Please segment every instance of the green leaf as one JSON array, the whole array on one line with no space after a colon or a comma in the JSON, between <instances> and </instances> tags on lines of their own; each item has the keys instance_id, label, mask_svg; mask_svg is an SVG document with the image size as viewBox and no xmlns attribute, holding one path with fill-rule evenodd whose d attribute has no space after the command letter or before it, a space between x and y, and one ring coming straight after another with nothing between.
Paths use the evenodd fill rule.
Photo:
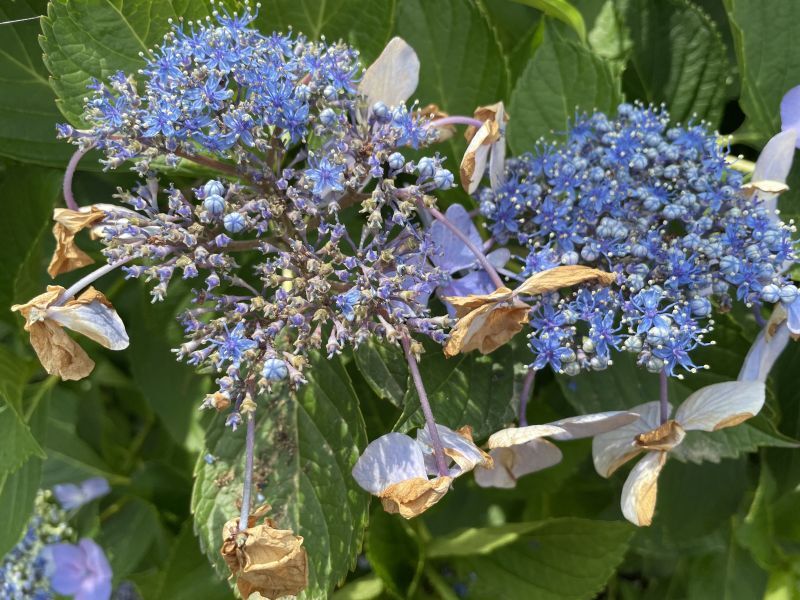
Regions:
<instances>
[{"instance_id":1,"label":"green leaf","mask_svg":"<svg viewBox=\"0 0 800 600\"><path fill-rule=\"evenodd\" d=\"M779 107L782 96L800 81L800 53L796 52L797 44L797 30L794 25L800 22L800 3L792 1L770 2L768 8L759 0L724 0L733 35L741 81L741 95L739 103L747 118L743 128L752 140L763 142L780 130L780 118Z\"/></svg>"},{"instance_id":2,"label":"green leaf","mask_svg":"<svg viewBox=\"0 0 800 600\"><path fill-rule=\"evenodd\" d=\"M182 333L176 317L187 296L176 286L165 301L155 304L149 302L149 294L144 290L139 290L138 301L128 322L127 328L131 341L129 355L131 362L133 379L152 409L158 416L175 441L194 451L199 451L202 446L202 430L198 421L198 408L208 387L208 379L196 373L193 368L177 361L170 349L182 343Z\"/></svg>"},{"instance_id":3,"label":"green leaf","mask_svg":"<svg viewBox=\"0 0 800 600\"><path fill-rule=\"evenodd\" d=\"M45 457L44 452L32 434L21 413L21 405L23 386L32 372L31 363L16 356L5 348L0 347L0 441L0 476L8 475L18 469L32 456Z\"/></svg>"},{"instance_id":4,"label":"green leaf","mask_svg":"<svg viewBox=\"0 0 800 600\"><path fill-rule=\"evenodd\" d=\"M386 400L399 407L403 407L403 401L408 385L408 368L402 350L396 346L379 341L370 338L367 342L361 344L353 353L356 365L369 386L379 398Z\"/></svg>"},{"instance_id":5,"label":"green leaf","mask_svg":"<svg viewBox=\"0 0 800 600\"><path fill-rule=\"evenodd\" d=\"M483 14L468 0L440 0L433 2L422 0L404 0L398 7L397 31L416 51L421 61L420 84L415 95L423 106L433 102L450 114L472 115L476 107L504 99L507 94L507 78L506 67L501 48L494 32Z\"/></svg>"},{"instance_id":6,"label":"green leaf","mask_svg":"<svg viewBox=\"0 0 800 600\"><path fill-rule=\"evenodd\" d=\"M774 538L775 532L772 506L776 497L776 482L767 464L762 464L760 469L759 482L747 513L744 518L734 523L734 533L737 541L741 546L749 551L758 565L767 570L781 566L781 555Z\"/></svg>"},{"instance_id":7,"label":"green leaf","mask_svg":"<svg viewBox=\"0 0 800 600\"><path fill-rule=\"evenodd\" d=\"M624 557L633 528L626 523L570 518L541 521L514 542L503 546L485 555L457 557L451 562L468 585L470 598L534 598L540 600L592 599L602 588ZM507 536L508 532L500 530L499 536Z\"/></svg>"},{"instance_id":8,"label":"green leaf","mask_svg":"<svg viewBox=\"0 0 800 600\"><path fill-rule=\"evenodd\" d=\"M465 425L472 425L474 437L479 440L498 430L514 418L515 403L513 382L514 378L513 367L514 361L512 348L506 345L489 355L483 356L476 352L445 358L439 347L430 343L420 362L420 371L436 421L451 428L459 428ZM394 429L404 431L424 425L424 418L414 386L409 384L404 401L404 411Z\"/></svg>"},{"instance_id":9,"label":"green leaf","mask_svg":"<svg viewBox=\"0 0 800 600\"><path fill-rule=\"evenodd\" d=\"M56 170L30 166L12 167L0 183L0 195L8 205L13 217L0 220L0 236L4 241L0 250L0 260L4 266L0 275L0 315L2 319L21 328L22 320L8 309L12 303L22 303L45 290L41 284L45 266L40 242L47 237L52 226L52 212L54 204L60 195L63 173Z\"/></svg>"},{"instance_id":10,"label":"green leaf","mask_svg":"<svg viewBox=\"0 0 800 600\"><path fill-rule=\"evenodd\" d=\"M621 97L620 84L608 62L597 56L585 47L563 38L554 26L545 26L544 40L518 80L511 96L509 112L512 116L508 125L508 142L515 155L530 150L538 139L551 133L566 131L569 121L574 118L576 110L583 111L599 110L613 112Z\"/></svg>"},{"instance_id":11,"label":"green leaf","mask_svg":"<svg viewBox=\"0 0 800 600\"><path fill-rule=\"evenodd\" d=\"M116 512L103 522L98 542L106 551L114 576L118 580L123 579L136 570L138 565L147 555L153 544L163 542L163 535L158 512L153 505L140 499L134 498L129 500Z\"/></svg>"},{"instance_id":12,"label":"green leaf","mask_svg":"<svg viewBox=\"0 0 800 600\"><path fill-rule=\"evenodd\" d=\"M391 37L395 24L396 0L371 0L367 9L361 0L329 0L321 2L317 0L268 0L262 4L257 24L263 33L267 34L274 30L285 31L291 26L296 32L304 34L310 39L318 39L323 35L331 42L342 39L360 50L365 67L379 55ZM357 27L354 26L354 15L358 15Z\"/></svg>"},{"instance_id":13,"label":"green leaf","mask_svg":"<svg viewBox=\"0 0 800 600\"><path fill-rule=\"evenodd\" d=\"M562 21L572 28L584 44L586 43L586 27L581 13L573 6L565 0L513 0L516 2L530 6L542 11L546 14Z\"/></svg>"},{"instance_id":14,"label":"green leaf","mask_svg":"<svg viewBox=\"0 0 800 600\"><path fill-rule=\"evenodd\" d=\"M170 28L168 20L183 17L193 19L207 16L211 5L204 2L179 2L175 0L149 0L145 6L138 2L120 2L109 0L53 0L48 4L47 17L42 20L41 46L45 53L44 61L52 76L52 85L58 98L57 105L68 121L80 126L83 109L83 98L87 96L87 86L93 77L103 81L118 70L134 73L143 66L143 59L139 56L140 52L148 54Z\"/></svg>"},{"instance_id":15,"label":"green leaf","mask_svg":"<svg viewBox=\"0 0 800 600\"><path fill-rule=\"evenodd\" d=\"M43 485L50 488L54 483L73 482L96 476L106 477L112 485L129 483L127 478L116 473L76 431L78 399L73 393L62 387L56 387L53 391L53 400L50 404L45 445L47 456L44 466L43 477Z\"/></svg>"},{"instance_id":16,"label":"green leaf","mask_svg":"<svg viewBox=\"0 0 800 600\"><path fill-rule=\"evenodd\" d=\"M309 560L309 585L302 598L326 598L334 585L341 581L354 563L366 525L369 496L358 487L351 475L352 468L366 442L365 426L349 378L341 363L316 357L308 369L308 381L291 399L284 396L259 398L255 456L256 463L254 485L272 507L270 515L281 527L290 528L303 537ZM192 501L195 525L202 547L220 575L229 575L219 552L223 524L238 515L237 503L241 497L244 456L244 426L233 432L223 427L219 418L207 435L207 452L216 459L210 464L201 459L198 463Z\"/></svg>"},{"instance_id":17,"label":"green leaf","mask_svg":"<svg viewBox=\"0 0 800 600\"><path fill-rule=\"evenodd\" d=\"M644 93L641 99L657 104L666 103L674 122L687 122L694 114L716 126L720 121L733 68L728 62L728 52L715 23L704 11L687 0L636 0L629 2L626 17L633 43L631 76L635 73Z\"/></svg>"},{"instance_id":18,"label":"green leaf","mask_svg":"<svg viewBox=\"0 0 800 600\"><path fill-rule=\"evenodd\" d=\"M438 558L452 556L484 555L519 540L524 536L533 532L542 527L548 521L535 522L510 523L493 527L469 528L448 535L435 538L429 543L426 554L430 558Z\"/></svg>"},{"instance_id":19,"label":"green leaf","mask_svg":"<svg viewBox=\"0 0 800 600\"><path fill-rule=\"evenodd\" d=\"M542 13L530 7L507 0L479 0L478 5L481 6L495 32L509 66L510 83L512 86L527 64L541 39L541 31L544 19Z\"/></svg>"},{"instance_id":20,"label":"green leaf","mask_svg":"<svg viewBox=\"0 0 800 600\"><path fill-rule=\"evenodd\" d=\"M384 589L383 581L376 575L372 574L354 580L348 583L332 595L332 600L374 600L382 597Z\"/></svg>"},{"instance_id":21,"label":"green leaf","mask_svg":"<svg viewBox=\"0 0 800 600\"><path fill-rule=\"evenodd\" d=\"M37 492L40 486L42 471L42 459L35 455L29 457L22 466L12 473L7 473L0 476L0 504L3 508L3 517L0 521L0 557L4 555L15 546L25 532L28 522L33 511ZM44 425L47 413L47 403L45 402L38 406L31 419L31 426L35 434L40 437L44 434ZM5 444L9 443L8 438L3 438Z\"/></svg>"},{"instance_id":22,"label":"green leaf","mask_svg":"<svg viewBox=\"0 0 800 600\"><path fill-rule=\"evenodd\" d=\"M616 0L606 0L599 10L588 34L589 44L595 54L607 60L614 69L614 73L621 73L624 69L632 47L629 29ZM597 4L592 2L593 7Z\"/></svg>"},{"instance_id":23,"label":"green leaf","mask_svg":"<svg viewBox=\"0 0 800 600\"><path fill-rule=\"evenodd\" d=\"M191 520L182 526L179 534L173 543L168 558L159 571L157 582L152 582L152 575L148 574L147 581L155 586L146 597L157 598L168 598L172 600L193 600L200 598L211 600L228 600L231 596L230 588L217 576L199 549L198 541L193 532Z\"/></svg>"},{"instance_id":24,"label":"green leaf","mask_svg":"<svg viewBox=\"0 0 800 600\"><path fill-rule=\"evenodd\" d=\"M376 503L370 519L366 540L366 555L373 570L382 580L386 589L395 597L404 598L413 597L419 582L425 562L422 545L409 524L397 516L388 514Z\"/></svg>"},{"instance_id":25,"label":"green leaf","mask_svg":"<svg viewBox=\"0 0 800 600\"><path fill-rule=\"evenodd\" d=\"M38 22L34 20L4 25L0 37L0 155L20 161L52 166L65 165L73 151L68 143L56 139L56 124L63 119L55 104L55 94L48 81L48 74L43 64L37 38L40 28ZM17 0L13 2L3 2L0 6L0 21L4 22L33 17L43 14L47 2L32 0Z\"/></svg>"}]
</instances>

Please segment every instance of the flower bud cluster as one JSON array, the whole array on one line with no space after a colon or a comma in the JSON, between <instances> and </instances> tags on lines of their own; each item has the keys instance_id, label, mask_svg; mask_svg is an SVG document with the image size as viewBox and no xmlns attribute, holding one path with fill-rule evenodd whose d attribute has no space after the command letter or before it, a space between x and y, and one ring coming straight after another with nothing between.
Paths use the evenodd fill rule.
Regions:
<instances>
[{"instance_id":1,"label":"flower bud cluster","mask_svg":"<svg viewBox=\"0 0 800 600\"><path fill-rule=\"evenodd\" d=\"M0 594L4 598L14 599L19 598L29 598L37 600L47 600L54 596L47 571L48 561L42 552L48 545L71 540L74 536L72 529L66 522L67 516L54 500L51 492L41 490L37 493L33 515L27 525L23 537L4 557L0 566Z\"/></svg>"},{"instance_id":2,"label":"flower bud cluster","mask_svg":"<svg viewBox=\"0 0 800 600\"><path fill-rule=\"evenodd\" d=\"M799 297L797 287L784 275L785 265L796 262L793 222L783 224L756 194L742 190L742 175L726 165L724 150L703 123L673 127L664 109L623 104L613 119L601 113L579 117L562 144L539 143L535 151L507 161L504 183L494 189L480 190L480 208L494 237L501 242L519 243L528 251L522 267L527 275L561 264L582 264L616 272L618 285L597 291L578 289L567 295L554 294L541 298L532 312L530 346L536 356L532 367L539 369L548 364L557 370L576 375L582 369L603 370L611 361L611 349L634 352L639 364L654 372L665 370L671 376L676 368L696 369L689 353L704 341L714 322L710 319L714 305L723 312L736 300L757 307L765 303L791 304Z\"/></svg>"},{"instance_id":3,"label":"flower bud cluster","mask_svg":"<svg viewBox=\"0 0 800 600\"><path fill-rule=\"evenodd\" d=\"M403 105L369 104L357 88L360 68L356 51L342 43L313 43L293 34L264 36L249 26L256 15L248 10L243 14L216 13L208 22L177 24L141 71L143 94L134 78L118 73L107 84L97 83L84 113L91 130L61 129L74 143L101 148L109 169L131 160L146 181L134 190L119 190L117 198L128 207L103 207L107 217L95 226L109 263L125 262L126 276L151 281L154 301L164 299L171 281L183 278L193 283L193 305L180 316L187 340L176 352L179 358L219 375L219 389L207 397L203 407L232 410L228 422L234 428L255 405L253 399L279 381L301 384L309 350L321 349L330 356L375 334L393 341L413 331L444 342L448 318L435 317L417 300L447 278L429 259L434 247L417 214L417 206L431 201L430 192L453 186L453 178L438 155L407 160L403 148L421 148L437 140L436 129L426 127L429 120ZM217 172L191 189L161 185L154 169L161 163L175 164L182 156Z\"/></svg>"}]
</instances>

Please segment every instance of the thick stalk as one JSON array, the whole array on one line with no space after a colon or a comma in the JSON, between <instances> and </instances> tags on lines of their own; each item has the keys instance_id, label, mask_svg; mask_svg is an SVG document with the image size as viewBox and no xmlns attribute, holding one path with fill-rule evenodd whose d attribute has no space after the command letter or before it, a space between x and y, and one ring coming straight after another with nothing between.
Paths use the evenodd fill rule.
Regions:
<instances>
[{"instance_id":1,"label":"thick stalk","mask_svg":"<svg viewBox=\"0 0 800 600\"><path fill-rule=\"evenodd\" d=\"M482 126L483 122L474 118L463 116L449 116L431 121L428 125L428 127L440 127L452 125L462 125L478 127L478 128Z\"/></svg>"},{"instance_id":2,"label":"thick stalk","mask_svg":"<svg viewBox=\"0 0 800 600\"><path fill-rule=\"evenodd\" d=\"M531 396L535 378L536 370L530 368L526 375L520 395L519 400L518 422L520 427L524 427L528 425L526 414L527 404Z\"/></svg>"},{"instance_id":3,"label":"thick stalk","mask_svg":"<svg viewBox=\"0 0 800 600\"><path fill-rule=\"evenodd\" d=\"M494 285L499 288L505 285L492 264L488 260L483 252L460 230L442 213L438 209L430 207L425 207L436 220L440 222L452 232L457 238L463 242L476 258L478 262L488 274Z\"/></svg>"},{"instance_id":4,"label":"thick stalk","mask_svg":"<svg viewBox=\"0 0 800 600\"><path fill-rule=\"evenodd\" d=\"M86 275L71 286L59 297L57 301L53 303L53 306L61 306L83 289L101 277L119 267L136 258L132 256L123 259L114 263L109 263Z\"/></svg>"},{"instance_id":5,"label":"thick stalk","mask_svg":"<svg viewBox=\"0 0 800 600\"><path fill-rule=\"evenodd\" d=\"M75 200L72 189L72 183L77 166L80 161L94 146L93 144L85 148L78 148L73 154L69 161L65 171L63 182L63 194L67 207L72 210L78 210L79 206Z\"/></svg>"},{"instance_id":6,"label":"thick stalk","mask_svg":"<svg viewBox=\"0 0 800 600\"><path fill-rule=\"evenodd\" d=\"M660 372L660 421L663 425L669 418L670 414L670 408L668 400L668 377L666 371L662 369Z\"/></svg>"},{"instance_id":7,"label":"thick stalk","mask_svg":"<svg viewBox=\"0 0 800 600\"><path fill-rule=\"evenodd\" d=\"M239 531L247 529L250 512L253 470L255 435L255 420L252 412L248 412L246 417L247 421L245 455L245 461L244 480L242 494L242 502L239 523Z\"/></svg>"},{"instance_id":8,"label":"thick stalk","mask_svg":"<svg viewBox=\"0 0 800 600\"><path fill-rule=\"evenodd\" d=\"M408 364L410 373L419 397L420 403L433 446L434 450L434 455L439 476L448 476L447 462L442 444L428 398L423 383L416 359L411 350L411 344L408 336L402 337L402 345Z\"/></svg>"}]
</instances>

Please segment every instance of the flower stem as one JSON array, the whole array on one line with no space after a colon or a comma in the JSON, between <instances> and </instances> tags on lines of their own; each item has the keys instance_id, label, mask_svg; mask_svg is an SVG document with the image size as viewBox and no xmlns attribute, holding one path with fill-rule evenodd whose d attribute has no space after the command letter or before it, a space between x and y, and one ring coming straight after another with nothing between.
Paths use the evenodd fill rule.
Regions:
<instances>
[{"instance_id":1,"label":"flower stem","mask_svg":"<svg viewBox=\"0 0 800 600\"><path fill-rule=\"evenodd\" d=\"M79 206L75 200L72 189L72 183L77 166L80 161L94 146L94 143L84 148L78 148L71 157L66 168L63 181L63 192L65 203L70 210L78 210Z\"/></svg>"},{"instance_id":2,"label":"flower stem","mask_svg":"<svg viewBox=\"0 0 800 600\"><path fill-rule=\"evenodd\" d=\"M244 480L242 494L242 500L239 524L239 531L247 528L250 512L254 455L255 433L255 420L252 412L247 412L247 418L245 457Z\"/></svg>"},{"instance_id":3,"label":"flower stem","mask_svg":"<svg viewBox=\"0 0 800 600\"><path fill-rule=\"evenodd\" d=\"M463 116L449 116L431 121L428 125L428 127L440 127L452 125L462 125L478 127L482 127L483 122L474 118Z\"/></svg>"},{"instance_id":4,"label":"flower stem","mask_svg":"<svg viewBox=\"0 0 800 600\"><path fill-rule=\"evenodd\" d=\"M457 238L463 242L476 258L479 263L487 273L496 287L499 288L505 286L497 272L480 249L442 213L438 209L431 207L426 207L432 216L450 230Z\"/></svg>"},{"instance_id":5,"label":"flower stem","mask_svg":"<svg viewBox=\"0 0 800 600\"><path fill-rule=\"evenodd\" d=\"M447 462L445 457L444 450L438 431L428 398L425 390L416 359L413 354L409 337L407 335L402 338L402 345L408 364L410 373L419 397L420 403L425 419L427 428L430 435L434 450L434 455L439 476L448 476Z\"/></svg>"},{"instance_id":6,"label":"flower stem","mask_svg":"<svg viewBox=\"0 0 800 600\"><path fill-rule=\"evenodd\" d=\"M53 303L53 306L61 306L84 288L92 283L101 277L135 258L131 256L122 259L114 263L109 263L86 275L71 286L59 297L57 301Z\"/></svg>"},{"instance_id":7,"label":"flower stem","mask_svg":"<svg viewBox=\"0 0 800 600\"><path fill-rule=\"evenodd\" d=\"M527 404L532 394L536 371L535 369L530 369L526 375L520 395L519 400L518 420L520 428L528 425L526 414Z\"/></svg>"},{"instance_id":8,"label":"flower stem","mask_svg":"<svg viewBox=\"0 0 800 600\"><path fill-rule=\"evenodd\" d=\"M670 412L670 408L668 400L668 377L666 371L662 369L659 374L660 378L660 421L663 425L669 418Z\"/></svg>"}]
</instances>

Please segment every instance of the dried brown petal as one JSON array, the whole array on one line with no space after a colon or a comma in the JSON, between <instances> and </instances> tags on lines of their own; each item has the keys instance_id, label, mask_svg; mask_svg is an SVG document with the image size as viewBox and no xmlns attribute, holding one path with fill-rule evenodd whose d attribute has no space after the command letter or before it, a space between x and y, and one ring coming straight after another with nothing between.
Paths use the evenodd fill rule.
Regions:
<instances>
[{"instance_id":1,"label":"dried brown petal","mask_svg":"<svg viewBox=\"0 0 800 600\"><path fill-rule=\"evenodd\" d=\"M758 192L762 192L768 194L779 194L788 191L789 187L785 182L770 180L763 180L759 181L752 181L741 186L741 188L748 197Z\"/></svg>"},{"instance_id":2,"label":"dried brown petal","mask_svg":"<svg viewBox=\"0 0 800 600\"><path fill-rule=\"evenodd\" d=\"M256 592L267 598L297 595L307 586L308 575L306 550L302 545L303 538L294 534L291 530L283 530L275 528L275 523L268 518L264 524L256 526L255 523L263 513L263 510L250 516L247 530L238 531L238 519L228 520L223 529L223 542L221 553L233 576L237 577L237 588L244 599Z\"/></svg>"},{"instance_id":3,"label":"dried brown petal","mask_svg":"<svg viewBox=\"0 0 800 600\"><path fill-rule=\"evenodd\" d=\"M59 376L63 380L79 380L89 375L93 369L95 363L88 356L84 350L57 324L48 320L43 320L28 324L24 327L29 331L31 343L41 363L48 374Z\"/></svg>"},{"instance_id":4,"label":"dried brown petal","mask_svg":"<svg viewBox=\"0 0 800 600\"><path fill-rule=\"evenodd\" d=\"M648 450L670 450L682 442L685 436L685 431L677 421L673 420L669 420L653 430L637 435L636 440L637 445Z\"/></svg>"},{"instance_id":5,"label":"dried brown petal","mask_svg":"<svg viewBox=\"0 0 800 600\"><path fill-rule=\"evenodd\" d=\"M786 310L781 303L775 305L766 326L766 339L769 340L774 336L779 326L789 318Z\"/></svg>"},{"instance_id":6,"label":"dried brown petal","mask_svg":"<svg viewBox=\"0 0 800 600\"><path fill-rule=\"evenodd\" d=\"M392 514L400 514L403 518L410 519L424 512L439 501L448 491L452 481L451 477L443 476L430 480L420 477L402 481L389 486L379 494L384 510Z\"/></svg>"},{"instance_id":7,"label":"dried brown petal","mask_svg":"<svg viewBox=\"0 0 800 600\"><path fill-rule=\"evenodd\" d=\"M461 297L455 296L442 298L455 308L456 316L460 318L468 314L474 310L490 303L494 303L510 299L513 295L513 291L505 287L501 287L490 294L480 295L473 295Z\"/></svg>"},{"instance_id":8,"label":"dried brown petal","mask_svg":"<svg viewBox=\"0 0 800 600\"><path fill-rule=\"evenodd\" d=\"M67 209L55 209L54 214L55 224L52 231L56 241L56 248L47 270L51 277L74 270L93 263L93 259L78 247L74 240L76 234L83 229L101 221L105 218L105 212L92 206L88 211L78 211Z\"/></svg>"},{"instance_id":9,"label":"dried brown petal","mask_svg":"<svg viewBox=\"0 0 800 600\"><path fill-rule=\"evenodd\" d=\"M473 114L474 118L483 122L488 121L493 121L499 125L501 120L503 124L508 123L509 117L502 101L494 104L478 107ZM467 142L471 141L478 129L476 126L470 125L465 131L465 138Z\"/></svg>"},{"instance_id":10,"label":"dried brown petal","mask_svg":"<svg viewBox=\"0 0 800 600\"><path fill-rule=\"evenodd\" d=\"M515 299L511 304L495 303L485 304L459 319L455 326L450 333L450 337L444 348L445 355L450 357L477 349L483 354L488 354L503 345L516 335L528 321L529 306Z\"/></svg>"},{"instance_id":11,"label":"dried brown petal","mask_svg":"<svg viewBox=\"0 0 800 600\"><path fill-rule=\"evenodd\" d=\"M537 273L529 278L514 290L514 295L528 295L541 294L555 291L561 288L589 282L595 282L601 285L610 285L616 281L616 274L580 265L567 265L557 267Z\"/></svg>"},{"instance_id":12,"label":"dried brown petal","mask_svg":"<svg viewBox=\"0 0 800 600\"><path fill-rule=\"evenodd\" d=\"M13 305L10 310L13 312L19 311L26 320L25 330L28 330L31 323L43 319L47 308L51 306L67 289L60 286L47 286L47 291L33 298L26 303Z\"/></svg>"}]
</instances>

